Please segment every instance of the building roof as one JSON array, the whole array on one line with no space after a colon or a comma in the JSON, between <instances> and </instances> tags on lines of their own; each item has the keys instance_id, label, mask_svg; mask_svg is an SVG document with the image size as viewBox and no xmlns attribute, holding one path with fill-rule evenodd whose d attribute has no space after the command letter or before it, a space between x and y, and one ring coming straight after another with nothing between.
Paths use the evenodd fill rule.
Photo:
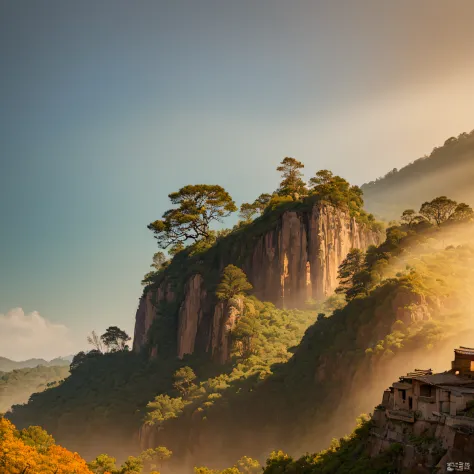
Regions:
<instances>
[{"instance_id":1,"label":"building roof","mask_svg":"<svg viewBox=\"0 0 474 474\"><path fill-rule=\"evenodd\" d=\"M415 371L407 373L407 375L406 377L418 376L431 375L433 374L431 369L424 369L426 370L420 369L415 369Z\"/></svg>"},{"instance_id":2,"label":"building roof","mask_svg":"<svg viewBox=\"0 0 474 474\"><path fill-rule=\"evenodd\" d=\"M455 375L449 372L444 372L431 375L411 375L407 378L420 381L427 384L434 385L444 385L457 386L467 384L474 384L474 380Z\"/></svg>"},{"instance_id":3,"label":"building roof","mask_svg":"<svg viewBox=\"0 0 474 474\"><path fill-rule=\"evenodd\" d=\"M393 383L393 385L394 388L407 390L412 389L412 384L404 382L397 382Z\"/></svg>"},{"instance_id":4,"label":"building roof","mask_svg":"<svg viewBox=\"0 0 474 474\"><path fill-rule=\"evenodd\" d=\"M459 354L468 355L474 356L474 348L469 348L461 346L457 349L454 349L455 354Z\"/></svg>"},{"instance_id":5,"label":"building roof","mask_svg":"<svg viewBox=\"0 0 474 474\"><path fill-rule=\"evenodd\" d=\"M452 392L456 392L460 394L474 394L474 387L453 386L444 386L442 387L444 390L448 390Z\"/></svg>"}]
</instances>

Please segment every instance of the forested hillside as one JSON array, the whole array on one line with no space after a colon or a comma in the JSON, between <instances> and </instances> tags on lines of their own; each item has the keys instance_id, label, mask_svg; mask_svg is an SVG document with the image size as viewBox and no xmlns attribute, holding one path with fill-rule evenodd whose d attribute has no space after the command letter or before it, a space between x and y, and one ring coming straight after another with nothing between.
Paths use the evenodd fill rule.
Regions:
<instances>
[{"instance_id":1,"label":"forested hillside","mask_svg":"<svg viewBox=\"0 0 474 474\"><path fill-rule=\"evenodd\" d=\"M463 133L458 136L447 139L443 145L434 149L429 156L425 156L398 170L394 169L381 178L365 184L361 187L364 194L366 208L380 218L397 219L403 210L416 207L422 202L431 200L440 195L446 195L456 200L474 203L474 189L472 185L474 181L474 131L467 133Z\"/></svg>"},{"instance_id":2,"label":"forested hillside","mask_svg":"<svg viewBox=\"0 0 474 474\"><path fill-rule=\"evenodd\" d=\"M141 437L152 445L166 444L179 456L192 457L193 462L218 467L245 454L262 460L262 455L277 447L296 454L323 448L329 444L333 436L339 437L350 430L353 419L362 411L368 411L379 402L380 394L406 367L428 366L445 370L454 343L468 343L473 338L472 313L474 249L470 243L473 224L460 224L454 219L448 219L438 226L425 220L388 229L386 241L378 247L370 248L366 254L354 252L340 268L344 283L339 291L346 295L346 306L333 312L330 317L321 316L308 331L289 362L272 368L272 375L251 386L242 385L237 390L225 386L208 395L209 405L201 409L192 392L184 396L169 395L177 402L166 401L166 408L159 399L148 407L153 415L148 417ZM162 418L169 408L175 416ZM197 384L195 390L202 390L202 385Z\"/></svg>"},{"instance_id":3,"label":"forested hillside","mask_svg":"<svg viewBox=\"0 0 474 474\"><path fill-rule=\"evenodd\" d=\"M69 366L40 366L31 368L16 369L6 373L0 372L0 413L5 412L13 405L27 402L31 394L43 391L58 384L64 379L69 376Z\"/></svg>"},{"instance_id":4,"label":"forested hillside","mask_svg":"<svg viewBox=\"0 0 474 474\"><path fill-rule=\"evenodd\" d=\"M331 297L325 303L307 302L307 311L280 310L249 295L250 287L242 271L231 268L223 276L216 292L225 296L231 290L246 309L233 330L231 361L223 367L193 354L180 359L164 356L149 360L142 355L119 350L110 354L92 350L89 356L78 358L72 368L72 375L58 387L33 396L28 405L15 407L9 417L19 425L42 424L67 446L79 450L85 457L95 457L99 451L124 459L131 454L137 455L144 449L165 446L174 453L168 467L172 469L202 465L223 469L246 455L263 462L271 450L282 449L295 455L324 448L332 439L350 431L353 421L360 412L371 410L378 402L381 392L404 368L428 364L433 368L445 358L444 347L451 351L451 341L467 344L472 336L472 313L474 249L469 243L472 232L472 208L446 198L439 198L416 211L404 213L402 225L388 228L385 242L366 251L351 251L340 268L339 296ZM317 322L307 330L302 342L297 344L304 330L317 316Z\"/></svg>"},{"instance_id":5,"label":"forested hillside","mask_svg":"<svg viewBox=\"0 0 474 474\"><path fill-rule=\"evenodd\" d=\"M252 390L288 360L308 327L321 315L328 314L341 304L341 297L330 297L327 302L300 299L301 308L297 310L277 308L274 304L260 301L253 293L257 280L250 281L240 267L230 264L219 270L219 262L233 254L237 265L243 256L235 253L239 250L252 254L257 238L277 225L282 215L289 212L298 222L305 219L303 211L312 209L318 203L325 203L325 212L344 214L343 230L357 228L379 235L381 227L364 209L360 189L328 171L320 171L306 184L302 178L303 164L292 158L285 158L278 168L282 175L280 186L272 195L261 195L252 203L242 204L240 208L240 222L233 228L218 233L209 226L237 208L230 197L220 186L198 185L185 187L169 197L178 207L164 213L164 218L149 225L162 248L171 247L171 262L159 251L153 258L153 270L144 279L145 291L157 286L166 277L177 294L185 285L186 279L198 271L208 279L207 291L224 318L219 344L228 346L227 359L216 361L206 353L185 354L181 361L176 357L177 305L160 305L160 317L155 317L142 347L131 353L118 343L111 351L104 349L96 337L93 351L77 354L71 366L71 376L58 386L43 393L33 395L27 405L14 407L9 417L21 427L36 424L43 426L68 447L78 450L87 457L106 451L118 456L140 452L139 431L147 437L143 423L146 416L148 426L152 427L161 415L146 409L148 403L166 404L181 392L176 387L179 370L188 367L193 373L193 390L185 394L193 398L193 403L181 402L187 413L196 403L204 413L219 397L219 391L227 388L237 394ZM197 311L189 310L190 318L198 318ZM294 260L296 265L305 267L306 262ZM266 275L259 275L264 283ZM255 278L259 277L256 265ZM303 286L307 278L304 272Z\"/></svg>"},{"instance_id":6,"label":"forested hillside","mask_svg":"<svg viewBox=\"0 0 474 474\"><path fill-rule=\"evenodd\" d=\"M237 263L219 264L238 248L251 253L257 236L288 212L292 213L290 229L300 229L308 216L300 211L310 205L313 213L349 214L341 229L361 227L380 233L381 226L363 210L360 190L327 171L318 171L310 192L301 180L301 164L292 158L282 162L283 180L275 194L241 207L242 220L235 228L218 234L210 230L211 216L235 207L223 187L189 186L170 196L178 206L150 225L163 249L173 245L171 262L160 253L154 254L154 270L144 278L145 292L167 280L166 290L173 294L193 286L198 274L211 277L204 291L218 310L208 313L198 304L202 288L183 299L150 307L140 324L149 324L149 331L141 332L144 339L132 352L128 350L128 335L115 326L99 337L93 333L89 340L94 349L76 355L71 365L71 376L57 386L33 395L27 405L16 405L7 416L20 428L40 424L65 446L78 451L89 460L101 454L111 455L123 462L131 455L147 463L147 449L173 453L162 472L191 471L197 465L217 469L241 465L228 472L250 472L254 461L263 464L271 451L282 449L296 456L327 447L333 438L350 432L355 417L374 408L387 385L408 367L446 363L445 346L450 352L452 343L469 345L472 337L472 303L474 283L473 211L468 204L441 196L406 210L399 216L401 224L386 228L384 242L366 247L348 249L338 269L338 285L335 293L324 299L300 299L299 309L289 309L258 299L253 289L258 272L251 279ZM187 334L207 313L220 320L218 343L226 349L226 358L214 359L208 351L175 351L181 334ZM324 463L307 472L330 472L331 463L355 457L363 444L364 422L354 437L322 454L300 462ZM279 472L280 464L299 465L278 452L267 460L267 472ZM276 275L284 284L296 261L294 254L282 257L282 272ZM327 236L333 221L328 218L320 228ZM324 250L328 255L335 250L331 245ZM207 333L208 345L216 334ZM390 458L379 459L382 468ZM300 232L293 245L303 240ZM304 257L298 267L306 268ZM192 244L184 247L192 234ZM369 462L361 455L360 462Z\"/></svg>"}]
</instances>

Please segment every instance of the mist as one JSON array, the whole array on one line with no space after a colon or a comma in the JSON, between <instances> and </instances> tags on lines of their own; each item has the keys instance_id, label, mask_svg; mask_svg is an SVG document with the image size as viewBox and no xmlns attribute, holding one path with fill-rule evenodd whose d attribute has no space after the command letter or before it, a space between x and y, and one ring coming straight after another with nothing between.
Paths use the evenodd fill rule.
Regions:
<instances>
[{"instance_id":1,"label":"mist","mask_svg":"<svg viewBox=\"0 0 474 474\"><path fill-rule=\"evenodd\" d=\"M314 452L326 448L330 443L332 438L339 438L348 434L354 429L356 417L363 413L372 413L374 407L381 403L384 390L401 377L416 369L432 369L434 373L451 370L451 362L454 358L454 349L460 346L474 347L474 258L469 259L449 268L443 267L444 275L452 274L452 282L436 282L449 287L444 294L433 294L431 301L427 301L430 313L429 319L424 321L413 321L411 327L414 336L423 334L425 327L433 322L441 325L442 331L430 347L416 345L416 339L390 357L381 357L376 360L368 360L367 355L357 365L344 367L344 361L340 362L341 366L336 369L347 373L346 385L341 384L342 398L330 415L321 417L304 437L295 439L291 445L291 455L302 455L306 452ZM420 273L422 279L429 283L430 279L426 273L428 267L435 268L436 258L458 247L472 247L474 243L474 229L471 223L434 230L436 239L431 237L421 244L413 245L407 248L401 257L392 260L390 265L385 271L385 278L392 278L401 271L408 272L406 267ZM387 334L394 328L387 327Z\"/></svg>"}]
</instances>

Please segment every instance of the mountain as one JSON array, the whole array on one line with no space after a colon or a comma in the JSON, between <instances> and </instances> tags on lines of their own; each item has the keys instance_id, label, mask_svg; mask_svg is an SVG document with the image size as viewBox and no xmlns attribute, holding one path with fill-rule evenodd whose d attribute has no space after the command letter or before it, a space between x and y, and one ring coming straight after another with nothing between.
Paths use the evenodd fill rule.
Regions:
<instances>
[{"instance_id":1,"label":"mountain","mask_svg":"<svg viewBox=\"0 0 474 474\"><path fill-rule=\"evenodd\" d=\"M321 193L282 200L270 205L254 221L247 221L222 234L200 239L186 248L179 248L172 259L144 279L146 284L137 311L133 351L79 353L73 361L69 378L54 387L31 396L27 404L14 406L8 417L20 428L37 424L48 430L63 445L89 459L105 452L121 459L161 445L174 453L163 472L191 472L194 467L205 465L221 470L247 455L263 463L271 451L281 448L295 457L324 448L351 429L355 417L380 403L380 395L400 374L420 365L441 371L454 345L473 346L472 307L474 272L473 222L448 219L439 225L420 221L387 227L384 237L381 226L357 204L358 187L345 194L350 185L324 171L317 174ZM349 457L356 459L366 444L367 427L364 423ZM277 453L266 462L279 463L290 458ZM330 462L324 469L304 472L338 472ZM389 452L380 462L389 462L396 453ZM193 207L188 199L184 208ZM378 472L361 469L357 472Z\"/></svg>"},{"instance_id":2,"label":"mountain","mask_svg":"<svg viewBox=\"0 0 474 474\"><path fill-rule=\"evenodd\" d=\"M363 185L362 187L366 209L379 217L390 219L398 219L405 209L419 209L421 203L429 201L438 196L445 195L459 202L474 203L474 189L472 185L474 181L474 130L469 133L463 133L458 136L447 139L442 146L434 148L430 155L418 159L406 166L398 170L394 169L381 178Z\"/></svg>"},{"instance_id":3,"label":"mountain","mask_svg":"<svg viewBox=\"0 0 474 474\"><path fill-rule=\"evenodd\" d=\"M173 451L172 471L192 472L192 466L207 465L217 469L229 466L244 455L263 461L270 451L278 448L295 455L322 449L350 430L355 417L379 404L381 394L399 375L419 366L444 371L454 345L470 345L474 337L471 306L474 271L474 248L467 242L472 234L472 225L451 223L439 229L433 226L393 227L388 230L385 241L366 250L364 268L351 279L356 287L361 276L371 275L359 294L337 309L322 314L324 304L308 311L280 309L269 303L261 303L253 296L244 298L245 315L238 320L232 332L231 360L225 364L214 363L204 354L149 358L147 352L124 352L93 355L72 370L72 375L57 387L33 396L27 405L15 407L9 417L19 427L35 424L45 427L64 445L90 459L103 451L118 457L163 445ZM252 349L250 353L243 351L249 344Z\"/></svg>"},{"instance_id":4,"label":"mountain","mask_svg":"<svg viewBox=\"0 0 474 474\"><path fill-rule=\"evenodd\" d=\"M382 240L381 227L354 202L347 200L352 191L346 181L340 180L331 188L331 177L323 198L316 194L298 199L274 197L260 217L251 222L245 222L211 242L200 241L177 253L166 268L156 273L145 288L137 311L133 352L101 354L92 351L71 367L71 376L55 388L33 396L27 405L15 407L9 416L20 427L35 424L43 426L65 445L89 457L108 449L114 453L140 449L139 434L147 406L157 396L174 390L174 376L180 368L190 366L200 381L222 387L239 382L251 384L271 373L270 366L286 362L310 325L316 320L318 313L330 313L332 306L315 300L332 293L336 285L338 266L352 247L365 248ZM231 298L226 301L218 300L216 290L224 268L233 264L247 272L252 286L252 296ZM230 334L240 334L238 345ZM302 306L298 311L291 308L298 305Z\"/></svg>"},{"instance_id":5,"label":"mountain","mask_svg":"<svg viewBox=\"0 0 474 474\"><path fill-rule=\"evenodd\" d=\"M337 285L337 272L340 264L351 248L365 248L382 240L380 230L360 222L347 211L329 203L318 202L302 208L277 211L263 216L244 228L223 239L206 252L193 256L183 253L177 256L153 284L147 287L140 301L136 317L134 343L134 351L145 351L149 354L155 356L171 345L170 339L177 341L171 351L180 357L195 351L208 354L221 362L227 361L229 356L226 325L231 313L215 297L215 288L224 267L230 264L240 265L253 285L253 294L262 301L269 301L280 307L300 307L309 299L320 299L330 295ZM162 329L166 326L170 329L166 332Z\"/></svg>"},{"instance_id":6,"label":"mountain","mask_svg":"<svg viewBox=\"0 0 474 474\"><path fill-rule=\"evenodd\" d=\"M10 359L4 357L0 357L0 372L6 372L17 369L28 368L36 367L40 365L43 366L69 366L72 360L72 356L68 356L64 357L59 357L49 361L42 359L30 359L23 361L14 361Z\"/></svg>"},{"instance_id":7,"label":"mountain","mask_svg":"<svg viewBox=\"0 0 474 474\"><path fill-rule=\"evenodd\" d=\"M145 422L140 435L143 448L153 445L165 444L175 451L193 457L194 462L215 466L219 461L216 451L229 461L238 459L244 454L257 458L277 447L292 453L303 453L328 446L333 438L348 432L355 417L379 403L380 394L401 372L420 366L442 369L455 344L469 344L473 339L471 298L472 294L474 247L468 243L473 230L471 223L465 228L456 225L439 230L435 228L412 230L395 227L390 230L384 243L366 254L366 267L359 276L370 275L370 282L363 292L329 317L320 319L308 329L292 358L282 366L272 367L273 374L258 383L235 383L214 400L211 387L203 386L208 392L208 400L212 406L193 404L187 413L168 423Z\"/></svg>"}]
</instances>

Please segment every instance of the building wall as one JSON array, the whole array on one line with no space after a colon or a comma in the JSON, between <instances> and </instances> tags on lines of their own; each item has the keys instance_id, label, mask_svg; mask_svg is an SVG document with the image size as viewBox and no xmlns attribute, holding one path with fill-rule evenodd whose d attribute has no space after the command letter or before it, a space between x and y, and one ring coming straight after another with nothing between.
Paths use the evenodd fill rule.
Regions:
<instances>
[{"instance_id":1,"label":"building wall","mask_svg":"<svg viewBox=\"0 0 474 474\"><path fill-rule=\"evenodd\" d=\"M415 398L413 396L413 390L408 390L395 389L395 407L399 409L402 409L409 410L409 397ZM403 392L405 392L405 401L403 398Z\"/></svg>"}]
</instances>

